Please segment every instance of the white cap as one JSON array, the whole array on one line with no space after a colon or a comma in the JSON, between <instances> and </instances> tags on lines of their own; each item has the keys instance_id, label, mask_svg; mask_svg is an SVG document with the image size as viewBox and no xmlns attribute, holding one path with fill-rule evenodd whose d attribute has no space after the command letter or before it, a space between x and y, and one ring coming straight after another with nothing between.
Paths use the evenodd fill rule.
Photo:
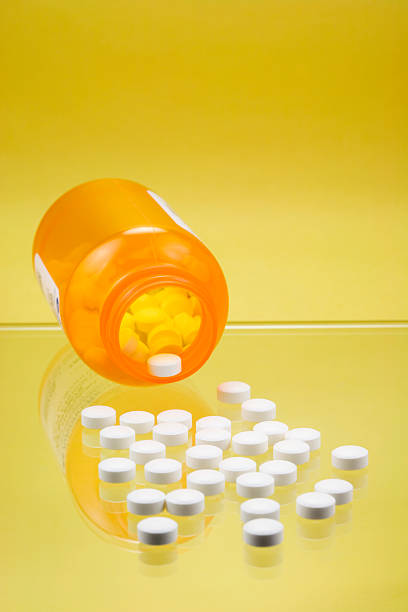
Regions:
<instances>
[{"instance_id":1,"label":"white cap","mask_svg":"<svg viewBox=\"0 0 408 612\"><path fill-rule=\"evenodd\" d=\"M153 440L161 442L167 446L177 446L185 444L188 442L188 430L186 426L180 423L170 422L158 423L153 428Z\"/></svg>"},{"instance_id":2,"label":"white cap","mask_svg":"<svg viewBox=\"0 0 408 612\"><path fill-rule=\"evenodd\" d=\"M137 526L138 539L141 543L154 546L157 545L165 545L176 542L178 535L178 526L175 520L165 517L150 517L140 521Z\"/></svg>"},{"instance_id":3,"label":"white cap","mask_svg":"<svg viewBox=\"0 0 408 612\"><path fill-rule=\"evenodd\" d=\"M280 544L283 540L283 527L282 523L276 520L268 518L258 518L246 522L243 527L243 538L245 543L252 546L263 547L274 546Z\"/></svg>"},{"instance_id":4,"label":"white cap","mask_svg":"<svg viewBox=\"0 0 408 612\"><path fill-rule=\"evenodd\" d=\"M343 470L353 470L365 468L368 464L368 450L364 447L352 445L346 445L335 448L332 452L332 463L333 467Z\"/></svg>"},{"instance_id":5,"label":"white cap","mask_svg":"<svg viewBox=\"0 0 408 612\"><path fill-rule=\"evenodd\" d=\"M130 412L123 413L120 417L120 424L132 428L136 434L142 434L147 433L151 431L155 421L154 415L148 412L144 411L128 411Z\"/></svg>"},{"instance_id":6,"label":"white cap","mask_svg":"<svg viewBox=\"0 0 408 612\"><path fill-rule=\"evenodd\" d=\"M274 419L276 415L276 407L275 403L267 399L254 398L246 400L242 403L241 410L242 418L247 421L256 422L261 422Z\"/></svg>"},{"instance_id":7,"label":"white cap","mask_svg":"<svg viewBox=\"0 0 408 612\"><path fill-rule=\"evenodd\" d=\"M225 488L225 478L223 474L215 470L209 469L202 469L194 471L187 475L187 487L193 489L200 491L207 496L217 495L223 492Z\"/></svg>"},{"instance_id":8,"label":"white cap","mask_svg":"<svg viewBox=\"0 0 408 612\"><path fill-rule=\"evenodd\" d=\"M188 411L177 409L172 409L170 410L166 410L162 412L157 415L157 423L180 423L184 425L190 430L192 426L192 414Z\"/></svg>"},{"instance_id":9,"label":"white cap","mask_svg":"<svg viewBox=\"0 0 408 612\"><path fill-rule=\"evenodd\" d=\"M325 493L335 498L336 505L341 505L346 504L351 502L353 498L353 485L349 482L345 480L341 479L333 478L322 480L316 483L314 488L316 492Z\"/></svg>"},{"instance_id":10,"label":"white cap","mask_svg":"<svg viewBox=\"0 0 408 612\"><path fill-rule=\"evenodd\" d=\"M203 444L208 445L212 445L216 446L222 450L225 450L229 448L231 440L231 435L230 431L223 429L208 428L197 431L195 438L196 445Z\"/></svg>"},{"instance_id":11,"label":"white cap","mask_svg":"<svg viewBox=\"0 0 408 612\"><path fill-rule=\"evenodd\" d=\"M260 465L259 470L260 472L268 474L274 477L275 482L275 486L286 486L295 483L297 479L297 466L292 462L284 460L270 460Z\"/></svg>"},{"instance_id":12,"label":"white cap","mask_svg":"<svg viewBox=\"0 0 408 612\"><path fill-rule=\"evenodd\" d=\"M148 358L147 365L150 374L157 377L165 378L174 376L180 373L182 369L182 362L180 356L175 354L159 353Z\"/></svg>"},{"instance_id":13,"label":"white cap","mask_svg":"<svg viewBox=\"0 0 408 612\"><path fill-rule=\"evenodd\" d=\"M274 491L274 478L268 474L257 472L250 472L238 476L236 480L236 490L238 495L245 498L257 498L261 497L266 498L271 496Z\"/></svg>"},{"instance_id":14,"label":"white cap","mask_svg":"<svg viewBox=\"0 0 408 612\"><path fill-rule=\"evenodd\" d=\"M183 489L177 489L168 493L166 497L166 505L167 511L171 514L179 516L189 516L198 514L204 511L205 501L205 497L201 491L189 488L185 488Z\"/></svg>"},{"instance_id":15,"label":"white cap","mask_svg":"<svg viewBox=\"0 0 408 612\"><path fill-rule=\"evenodd\" d=\"M164 509L165 495L161 490L147 488L137 489L131 492L127 496L127 508L130 513L137 515L142 515L146 516L150 515L159 514Z\"/></svg>"},{"instance_id":16,"label":"white cap","mask_svg":"<svg viewBox=\"0 0 408 612\"><path fill-rule=\"evenodd\" d=\"M286 424L279 421L265 421L257 423L253 426L253 430L259 432L264 433L268 438L268 442L269 446L273 446L277 442L284 439L285 435L289 428Z\"/></svg>"},{"instance_id":17,"label":"white cap","mask_svg":"<svg viewBox=\"0 0 408 612\"><path fill-rule=\"evenodd\" d=\"M234 452L239 455L250 456L254 456L262 454L266 452L268 448L268 439L266 435L260 432L254 431L243 431L234 435L232 439L232 448Z\"/></svg>"},{"instance_id":18,"label":"white cap","mask_svg":"<svg viewBox=\"0 0 408 612\"><path fill-rule=\"evenodd\" d=\"M286 439L276 443L273 448L273 455L274 459L281 459L300 465L306 463L310 457L310 450L308 444L298 439L292 439L286 440Z\"/></svg>"},{"instance_id":19,"label":"white cap","mask_svg":"<svg viewBox=\"0 0 408 612\"><path fill-rule=\"evenodd\" d=\"M236 482L237 477L243 474L250 472L256 472L257 466L255 461L247 457L230 457L225 459L220 463L219 468L224 475L227 482Z\"/></svg>"},{"instance_id":20,"label":"white cap","mask_svg":"<svg viewBox=\"0 0 408 612\"><path fill-rule=\"evenodd\" d=\"M196 431L210 428L223 429L231 432L231 420L225 417L217 415L212 415L210 416L202 417L196 421Z\"/></svg>"},{"instance_id":21,"label":"white cap","mask_svg":"<svg viewBox=\"0 0 408 612\"><path fill-rule=\"evenodd\" d=\"M200 445L193 446L186 450L186 462L187 466L193 469L216 469L218 468L223 456L222 450L217 446L205 444L198 444Z\"/></svg>"},{"instance_id":22,"label":"white cap","mask_svg":"<svg viewBox=\"0 0 408 612\"><path fill-rule=\"evenodd\" d=\"M280 504L274 500L266 498L254 498L252 499L248 499L241 504L240 509L240 516L242 521L245 522L258 518L267 518L277 520L279 520L280 514Z\"/></svg>"},{"instance_id":23,"label":"white cap","mask_svg":"<svg viewBox=\"0 0 408 612\"><path fill-rule=\"evenodd\" d=\"M101 405L95 405L84 408L81 412L81 422L84 427L91 429L100 429L116 424L116 412L112 407Z\"/></svg>"},{"instance_id":24,"label":"white cap","mask_svg":"<svg viewBox=\"0 0 408 612\"><path fill-rule=\"evenodd\" d=\"M113 483L120 483L129 482L135 478L136 474L136 467L134 462L127 458L113 457L104 460L99 463L98 468L99 479L104 482Z\"/></svg>"},{"instance_id":25,"label":"white cap","mask_svg":"<svg viewBox=\"0 0 408 612\"><path fill-rule=\"evenodd\" d=\"M249 385L243 382L237 381L231 381L222 383L217 387L217 397L220 402L231 404L240 404L246 400L250 398L250 394L251 390Z\"/></svg>"},{"instance_id":26,"label":"white cap","mask_svg":"<svg viewBox=\"0 0 408 612\"><path fill-rule=\"evenodd\" d=\"M319 450L321 443L321 439L320 432L316 429L304 427L305 428L295 428L287 432L285 436L286 439L297 439L302 441L308 444L311 451Z\"/></svg>"},{"instance_id":27,"label":"white cap","mask_svg":"<svg viewBox=\"0 0 408 612\"><path fill-rule=\"evenodd\" d=\"M115 450L121 450L129 448L131 444L135 441L135 431L130 427L119 425L114 425L102 429L100 432L100 445L104 448Z\"/></svg>"},{"instance_id":28,"label":"white cap","mask_svg":"<svg viewBox=\"0 0 408 612\"><path fill-rule=\"evenodd\" d=\"M179 481L182 475L182 465L179 461L169 458L161 458L152 460L145 464L144 470L145 478L148 482L156 484L170 484Z\"/></svg>"},{"instance_id":29,"label":"white cap","mask_svg":"<svg viewBox=\"0 0 408 612\"><path fill-rule=\"evenodd\" d=\"M333 496L324 493L312 492L308 492L297 497L296 502L296 511L299 516L309 519L325 519L334 515L335 509L335 500Z\"/></svg>"},{"instance_id":30,"label":"white cap","mask_svg":"<svg viewBox=\"0 0 408 612\"><path fill-rule=\"evenodd\" d=\"M129 456L136 464L140 465L144 465L151 460L160 458L164 458L166 454L166 449L165 445L160 442L155 441L151 440L142 440L133 443L130 447L129 452Z\"/></svg>"}]
</instances>

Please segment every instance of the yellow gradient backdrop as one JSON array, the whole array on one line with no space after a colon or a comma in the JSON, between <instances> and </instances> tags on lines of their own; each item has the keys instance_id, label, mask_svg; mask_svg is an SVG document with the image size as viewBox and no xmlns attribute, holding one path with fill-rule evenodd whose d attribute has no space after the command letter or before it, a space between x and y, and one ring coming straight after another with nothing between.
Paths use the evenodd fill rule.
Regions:
<instances>
[{"instance_id":1,"label":"yellow gradient backdrop","mask_svg":"<svg viewBox=\"0 0 408 612\"><path fill-rule=\"evenodd\" d=\"M65 189L91 178L111 176L140 180L162 195L213 250L224 267L231 293L230 320L403 320L407 315L408 219L406 168L406 60L404 56L408 3L394 0L279 0L239 1L143 0L91 1L3 0L0 11L2 173L1 190L2 233L0 263L3 292L0 307L0 322L52 322L52 316L32 276L30 256L33 233L44 211Z\"/></svg>"}]
</instances>

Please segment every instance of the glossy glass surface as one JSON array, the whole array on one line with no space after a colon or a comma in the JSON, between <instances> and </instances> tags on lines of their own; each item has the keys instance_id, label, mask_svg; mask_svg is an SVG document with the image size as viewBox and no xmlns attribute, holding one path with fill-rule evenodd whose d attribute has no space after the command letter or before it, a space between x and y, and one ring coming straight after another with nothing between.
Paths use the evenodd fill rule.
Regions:
<instances>
[{"instance_id":1,"label":"glossy glass surface","mask_svg":"<svg viewBox=\"0 0 408 612\"><path fill-rule=\"evenodd\" d=\"M84 611L177 609L182 611L271 609L294 610L406 610L408 602L406 583L406 479L407 381L408 332L407 328L228 330L209 362L188 381L149 390L122 387L98 377L73 356L62 333L52 329L0 331L2 425L1 436L3 550L1 564L3 609L17 612L29 610ZM123 515L101 512L95 501L94 468L97 458L82 453L76 419L80 409L102 397L120 411L140 409L156 411L172 407L189 409L196 418L208 414L240 415L236 407L224 407L216 401L216 384L233 378L251 383L253 397L268 397L277 403L277 418L292 427L313 426L322 432L322 449L302 471L301 482L275 496L283 502L281 517L285 529L283 546L270 550L256 550L243 546L238 501L230 488L201 519L183 522L184 533L199 533L197 537L183 537L175 547L167 547L159 554L133 546ZM368 470L351 474L358 488L352 506L336 513L336 521L309 524L296 518L294 496L311 489L317 480L331 476L330 449L342 444L359 444L368 448L370 459Z\"/></svg>"}]
</instances>

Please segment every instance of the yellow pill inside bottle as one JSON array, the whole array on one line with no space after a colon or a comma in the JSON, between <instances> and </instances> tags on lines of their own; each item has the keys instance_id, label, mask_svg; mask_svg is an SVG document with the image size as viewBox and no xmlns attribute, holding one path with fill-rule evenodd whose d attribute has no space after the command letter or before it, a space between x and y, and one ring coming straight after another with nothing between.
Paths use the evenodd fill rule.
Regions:
<instances>
[{"instance_id":1,"label":"yellow pill inside bottle","mask_svg":"<svg viewBox=\"0 0 408 612\"><path fill-rule=\"evenodd\" d=\"M160 308L156 306L151 306L137 311L134 316L135 320L136 330L140 330L144 332L148 332L156 326L165 321L167 317L166 313Z\"/></svg>"},{"instance_id":2,"label":"yellow pill inside bottle","mask_svg":"<svg viewBox=\"0 0 408 612\"><path fill-rule=\"evenodd\" d=\"M137 312L146 308L151 308L158 307L159 303L154 293L145 293L137 298L131 305L129 309L132 314L136 314Z\"/></svg>"},{"instance_id":3,"label":"yellow pill inside bottle","mask_svg":"<svg viewBox=\"0 0 408 612\"><path fill-rule=\"evenodd\" d=\"M133 353L137 348L139 340L138 335L130 328L126 326L121 325L119 332L119 341L121 349L127 354Z\"/></svg>"},{"instance_id":4,"label":"yellow pill inside bottle","mask_svg":"<svg viewBox=\"0 0 408 612\"><path fill-rule=\"evenodd\" d=\"M189 297L185 294L169 294L166 298L162 303L162 307L165 312L172 317L173 317L180 313L184 312L191 315L193 311L193 305Z\"/></svg>"},{"instance_id":5,"label":"yellow pill inside bottle","mask_svg":"<svg viewBox=\"0 0 408 612\"><path fill-rule=\"evenodd\" d=\"M169 324L159 324L149 332L147 341L150 351L154 354L161 352L166 352L179 354L182 349L182 338L180 332L173 328L171 323Z\"/></svg>"}]
</instances>

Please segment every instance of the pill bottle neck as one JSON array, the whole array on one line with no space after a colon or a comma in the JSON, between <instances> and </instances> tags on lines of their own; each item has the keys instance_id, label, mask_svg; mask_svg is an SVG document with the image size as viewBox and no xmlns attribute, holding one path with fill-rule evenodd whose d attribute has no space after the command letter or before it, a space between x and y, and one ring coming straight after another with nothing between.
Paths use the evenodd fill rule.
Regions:
<instances>
[{"instance_id":1,"label":"pill bottle neck","mask_svg":"<svg viewBox=\"0 0 408 612\"><path fill-rule=\"evenodd\" d=\"M136 384L150 384L174 382L188 377L200 368L209 357L217 342L217 324L214 306L207 290L194 277L169 266L159 266L128 274L117 282L105 300L101 313L100 322L100 334L106 349L119 368L125 373L133 378ZM197 336L193 342L182 354L182 370L178 375L167 378L157 378L149 373L146 363L140 363L135 361L121 350L119 338L120 325L125 314L136 299L141 295L164 286L170 286L179 287L192 292L200 301L202 322Z\"/></svg>"}]
</instances>

